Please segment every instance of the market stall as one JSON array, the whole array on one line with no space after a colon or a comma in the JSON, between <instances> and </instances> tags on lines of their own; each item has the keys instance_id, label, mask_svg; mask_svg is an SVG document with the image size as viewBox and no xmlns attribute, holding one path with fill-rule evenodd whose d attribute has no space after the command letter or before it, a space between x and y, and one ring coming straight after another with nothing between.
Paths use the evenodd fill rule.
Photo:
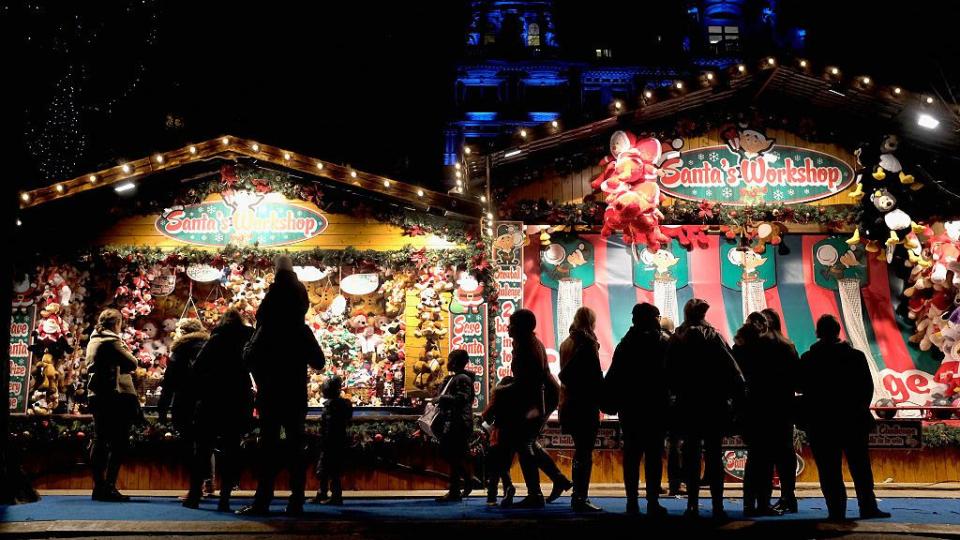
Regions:
<instances>
[{"instance_id":1,"label":"market stall","mask_svg":"<svg viewBox=\"0 0 960 540\"><path fill-rule=\"evenodd\" d=\"M309 372L308 403L314 411L321 406L320 387L334 373L345 381L345 394L358 410L354 441L359 446L395 444L399 438L422 447L421 455L430 456L429 444L413 432L412 417L425 396L433 396L446 373L445 360L450 347L468 349L477 375L477 409L486 401L486 245L478 227L480 205L249 140L226 136L21 194L21 219L25 250L18 256L11 344L10 408L24 428L14 430L14 437L30 447L45 439L44 455L74 456L91 431L86 396L85 343L98 312L114 306L124 315L122 338L139 361L135 383L148 420L133 436L152 455L167 442L176 442L176 430L155 422L150 414L162 394L165 371L177 321L190 316L212 328L227 309L236 307L251 323L273 277L274 257L289 253L311 301L306 321L327 357L324 370ZM127 480L139 486L151 465L134 466ZM177 480L177 465L157 489ZM84 470L76 468L69 474L83 483Z\"/></svg>"}]
</instances>

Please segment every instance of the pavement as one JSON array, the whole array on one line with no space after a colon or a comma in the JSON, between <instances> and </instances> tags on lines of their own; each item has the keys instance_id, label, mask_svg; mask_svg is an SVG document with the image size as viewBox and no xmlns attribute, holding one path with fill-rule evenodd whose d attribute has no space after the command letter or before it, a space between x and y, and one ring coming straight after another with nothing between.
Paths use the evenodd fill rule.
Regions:
<instances>
[{"instance_id":1,"label":"pavement","mask_svg":"<svg viewBox=\"0 0 960 540\"><path fill-rule=\"evenodd\" d=\"M826 514L823 499L800 490L799 513L776 518L744 518L739 493L732 489L725 505L732 521L719 523L709 519L709 497L701 500L703 518L694 522L680 517L686 505L685 498L663 498L670 516L662 521L623 515L625 498L606 494L617 491L614 487L593 489L592 500L606 511L602 514L586 515L571 512L566 496L541 511L489 508L480 495L460 503L436 504L432 497L440 492L369 492L347 493L344 507L308 505L302 518L285 518L281 499L270 509L276 514L265 518L247 518L215 511L216 500L204 500L200 510L183 509L173 492L127 492L135 498L127 504L92 502L86 492L46 492L38 503L14 506L0 506L0 537L28 538L129 538L186 536L208 538L324 537L329 538L442 538L450 540L521 538L528 540L543 538L591 537L646 533L654 537L695 538L699 537L804 538L960 538L960 490L898 486L878 491L881 508L894 514L892 519L852 521L838 524L822 522ZM234 502L234 509L250 502L249 492L242 492ZM847 517L857 518L856 501L852 497ZM904 495L915 492L925 493L922 497Z\"/></svg>"}]
</instances>

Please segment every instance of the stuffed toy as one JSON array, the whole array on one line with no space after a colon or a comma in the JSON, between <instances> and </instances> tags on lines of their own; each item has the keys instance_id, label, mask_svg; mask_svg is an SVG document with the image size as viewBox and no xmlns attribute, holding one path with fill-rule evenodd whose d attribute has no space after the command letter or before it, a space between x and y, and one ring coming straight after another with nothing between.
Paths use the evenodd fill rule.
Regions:
<instances>
[{"instance_id":1,"label":"stuffed toy","mask_svg":"<svg viewBox=\"0 0 960 540\"><path fill-rule=\"evenodd\" d=\"M934 284L941 285L947 284L948 272L953 272L950 284L955 287L960 286L960 273L954 271L960 258L960 221L949 221L944 224L944 232L931 238L929 251L932 262L932 269L930 275L930 279Z\"/></svg>"},{"instance_id":2,"label":"stuffed toy","mask_svg":"<svg viewBox=\"0 0 960 540\"><path fill-rule=\"evenodd\" d=\"M755 244L752 250L760 254L765 253L766 247L768 245L780 246L782 242L782 236L788 232L785 224L781 222L765 222L757 226L755 230Z\"/></svg>"},{"instance_id":3,"label":"stuffed toy","mask_svg":"<svg viewBox=\"0 0 960 540\"><path fill-rule=\"evenodd\" d=\"M458 287L455 291L455 295L458 303L470 312L475 313L479 312L479 306L484 302L483 293L483 284L478 281L475 276L468 272L462 272L457 282Z\"/></svg>"},{"instance_id":4,"label":"stuffed toy","mask_svg":"<svg viewBox=\"0 0 960 540\"><path fill-rule=\"evenodd\" d=\"M14 282L14 292L13 307L25 307L33 304L37 290L37 285L31 278L29 274L25 273Z\"/></svg>"},{"instance_id":5,"label":"stuffed toy","mask_svg":"<svg viewBox=\"0 0 960 540\"><path fill-rule=\"evenodd\" d=\"M657 164L662 162L662 145L656 138L648 138L637 141L634 135L623 131L613 133L610 144L611 156L605 157L601 164L603 169L600 175L591 183L591 187L604 193L607 206L604 212L604 222L601 233L605 238L617 231L623 232L624 242L630 245L645 244L650 251L655 252L669 240L660 230L659 223L663 216L659 209L661 196L657 182L659 171Z\"/></svg>"}]
</instances>

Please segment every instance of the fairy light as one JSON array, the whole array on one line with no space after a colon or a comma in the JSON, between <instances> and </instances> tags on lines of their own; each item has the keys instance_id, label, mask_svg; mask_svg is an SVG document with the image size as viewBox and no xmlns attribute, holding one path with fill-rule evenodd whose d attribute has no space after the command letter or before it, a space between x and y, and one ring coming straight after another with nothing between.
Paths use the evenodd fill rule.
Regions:
<instances>
[{"instance_id":1,"label":"fairy light","mask_svg":"<svg viewBox=\"0 0 960 540\"><path fill-rule=\"evenodd\" d=\"M228 145L229 143L229 139L228 137L224 137L221 139L221 143L224 145Z\"/></svg>"},{"instance_id":2,"label":"fairy light","mask_svg":"<svg viewBox=\"0 0 960 540\"><path fill-rule=\"evenodd\" d=\"M934 102L934 98L930 96L926 96L928 97L925 97L925 102L928 104L933 104Z\"/></svg>"},{"instance_id":3,"label":"fairy light","mask_svg":"<svg viewBox=\"0 0 960 540\"><path fill-rule=\"evenodd\" d=\"M487 219L492 220L494 216L493 216L492 212L490 212L488 211L486 215Z\"/></svg>"},{"instance_id":4,"label":"fairy light","mask_svg":"<svg viewBox=\"0 0 960 540\"><path fill-rule=\"evenodd\" d=\"M896 95L900 95L902 93L902 89L899 87L894 87L893 89L893 93Z\"/></svg>"},{"instance_id":5,"label":"fairy light","mask_svg":"<svg viewBox=\"0 0 960 540\"><path fill-rule=\"evenodd\" d=\"M552 122L551 120L551 126L554 128L558 128L559 126L559 124L557 120L553 120Z\"/></svg>"},{"instance_id":6,"label":"fairy light","mask_svg":"<svg viewBox=\"0 0 960 540\"><path fill-rule=\"evenodd\" d=\"M683 82L681 81L677 81L675 84L676 89L681 90L679 89L683 89Z\"/></svg>"},{"instance_id":7,"label":"fairy light","mask_svg":"<svg viewBox=\"0 0 960 540\"><path fill-rule=\"evenodd\" d=\"M519 133L522 138L526 138L527 137L527 133L526 129L521 129Z\"/></svg>"},{"instance_id":8,"label":"fairy light","mask_svg":"<svg viewBox=\"0 0 960 540\"><path fill-rule=\"evenodd\" d=\"M357 178L357 172L355 171L351 171L350 174L351 177L353 178Z\"/></svg>"},{"instance_id":9,"label":"fairy light","mask_svg":"<svg viewBox=\"0 0 960 540\"><path fill-rule=\"evenodd\" d=\"M164 159L162 155L158 154L155 157L155 161L158 163L163 163Z\"/></svg>"},{"instance_id":10,"label":"fairy light","mask_svg":"<svg viewBox=\"0 0 960 540\"><path fill-rule=\"evenodd\" d=\"M621 101L618 100L614 102L614 105L615 109L619 110L622 108L622 104Z\"/></svg>"},{"instance_id":11,"label":"fairy light","mask_svg":"<svg viewBox=\"0 0 960 540\"><path fill-rule=\"evenodd\" d=\"M284 152L283 156L284 160L285 160L289 161L291 158L291 154L288 152Z\"/></svg>"},{"instance_id":12,"label":"fairy light","mask_svg":"<svg viewBox=\"0 0 960 540\"><path fill-rule=\"evenodd\" d=\"M644 93L644 97L648 99L652 98L653 96L653 92L650 90L645 90Z\"/></svg>"},{"instance_id":13,"label":"fairy light","mask_svg":"<svg viewBox=\"0 0 960 540\"><path fill-rule=\"evenodd\" d=\"M189 148L190 155L191 154L197 154L197 150L196 146L192 146L192 144Z\"/></svg>"},{"instance_id":14,"label":"fairy light","mask_svg":"<svg viewBox=\"0 0 960 540\"><path fill-rule=\"evenodd\" d=\"M805 68L809 65L808 64L807 60L800 60L799 65L801 68Z\"/></svg>"},{"instance_id":15,"label":"fairy light","mask_svg":"<svg viewBox=\"0 0 960 540\"><path fill-rule=\"evenodd\" d=\"M862 78L862 82L864 85L868 85L871 84L871 80L870 77L866 76L865 76L863 77Z\"/></svg>"},{"instance_id":16,"label":"fairy light","mask_svg":"<svg viewBox=\"0 0 960 540\"><path fill-rule=\"evenodd\" d=\"M487 201L487 197L485 195L481 195L480 197L480 201L485 203Z\"/></svg>"},{"instance_id":17,"label":"fairy light","mask_svg":"<svg viewBox=\"0 0 960 540\"><path fill-rule=\"evenodd\" d=\"M251 147L254 152L258 152L260 151L260 147L259 144L255 143L251 146Z\"/></svg>"},{"instance_id":18,"label":"fairy light","mask_svg":"<svg viewBox=\"0 0 960 540\"><path fill-rule=\"evenodd\" d=\"M25 193L21 193L20 197L23 202L29 202L30 200L30 196L28 193L24 192Z\"/></svg>"},{"instance_id":19,"label":"fairy light","mask_svg":"<svg viewBox=\"0 0 960 540\"><path fill-rule=\"evenodd\" d=\"M324 168L324 164L321 162L317 162L316 164L316 168L319 170L321 170Z\"/></svg>"},{"instance_id":20,"label":"fairy light","mask_svg":"<svg viewBox=\"0 0 960 540\"><path fill-rule=\"evenodd\" d=\"M92 174L90 176L89 174L88 180L90 183L94 183L98 180L97 179L96 175Z\"/></svg>"},{"instance_id":21,"label":"fairy light","mask_svg":"<svg viewBox=\"0 0 960 540\"><path fill-rule=\"evenodd\" d=\"M835 76L839 74L839 69L836 67L831 67L829 71L831 75L833 75Z\"/></svg>"},{"instance_id":22,"label":"fairy light","mask_svg":"<svg viewBox=\"0 0 960 540\"><path fill-rule=\"evenodd\" d=\"M65 189L63 185L58 183L57 185L56 183L55 190L59 193L63 193Z\"/></svg>"},{"instance_id":23,"label":"fairy light","mask_svg":"<svg viewBox=\"0 0 960 540\"><path fill-rule=\"evenodd\" d=\"M461 178L462 176L462 175L461 171L457 170L455 173L456 178Z\"/></svg>"},{"instance_id":24,"label":"fairy light","mask_svg":"<svg viewBox=\"0 0 960 540\"><path fill-rule=\"evenodd\" d=\"M18 227L22 226L22 222L19 218L17 219L16 220L16 226Z\"/></svg>"},{"instance_id":25,"label":"fairy light","mask_svg":"<svg viewBox=\"0 0 960 540\"><path fill-rule=\"evenodd\" d=\"M462 187L463 185L463 184L462 180L457 179L456 184L458 187Z\"/></svg>"},{"instance_id":26,"label":"fairy light","mask_svg":"<svg viewBox=\"0 0 960 540\"><path fill-rule=\"evenodd\" d=\"M129 174L132 170L131 166L128 164L123 164L121 167L122 171L126 174Z\"/></svg>"},{"instance_id":27,"label":"fairy light","mask_svg":"<svg viewBox=\"0 0 960 540\"><path fill-rule=\"evenodd\" d=\"M776 64L776 62L775 58L771 57L768 57L767 62L768 65L772 66Z\"/></svg>"},{"instance_id":28,"label":"fairy light","mask_svg":"<svg viewBox=\"0 0 960 540\"><path fill-rule=\"evenodd\" d=\"M743 73L745 73L746 69L746 66L742 64L739 64L737 67L738 72Z\"/></svg>"},{"instance_id":29,"label":"fairy light","mask_svg":"<svg viewBox=\"0 0 960 540\"><path fill-rule=\"evenodd\" d=\"M418 189L417 192L416 191L418 197L422 197L424 196L424 192L422 189Z\"/></svg>"},{"instance_id":30,"label":"fairy light","mask_svg":"<svg viewBox=\"0 0 960 540\"><path fill-rule=\"evenodd\" d=\"M707 80L712 81L714 78L714 74L711 72L709 72L705 74Z\"/></svg>"},{"instance_id":31,"label":"fairy light","mask_svg":"<svg viewBox=\"0 0 960 540\"><path fill-rule=\"evenodd\" d=\"M383 185L385 188L389 188L390 186L390 182L389 180L385 180L383 181Z\"/></svg>"},{"instance_id":32,"label":"fairy light","mask_svg":"<svg viewBox=\"0 0 960 540\"><path fill-rule=\"evenodd\" d=\"M466 155L470 155L472 151L470 147L466 146L463 149L463 150Z\"/></svg>"}]
</instances>

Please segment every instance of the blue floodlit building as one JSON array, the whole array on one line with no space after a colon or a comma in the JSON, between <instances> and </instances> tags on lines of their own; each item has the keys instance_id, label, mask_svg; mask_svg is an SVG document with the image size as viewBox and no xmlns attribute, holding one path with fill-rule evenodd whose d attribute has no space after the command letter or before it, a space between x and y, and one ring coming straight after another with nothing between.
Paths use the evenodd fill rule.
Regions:
<instances>
[{"instance_id":1,"label":"blue floodlit building","mask_svg":"<svg viewBox=\"0 0 960 540\"><path fill-rule=\"evenodd\" d=\"M454 87L456 115L445 131L444 165L453 166L465 145L483 153L519 136L523 129L556 121L560 127L583 124L635 106L643 97L645 89L673 84L674 79L707 69L721 69L741 61L741 51L802 50L805 34L802 29L778 27L776 0L704 0L679 3L666 9L666 16L641 28L660 28L632 40L631 50L618 50L608 43L598 43L586 50L574 51L561 48L553 0L473 0L466 38L467 55L458 66Z\"/></svg>"}]
</instances>

